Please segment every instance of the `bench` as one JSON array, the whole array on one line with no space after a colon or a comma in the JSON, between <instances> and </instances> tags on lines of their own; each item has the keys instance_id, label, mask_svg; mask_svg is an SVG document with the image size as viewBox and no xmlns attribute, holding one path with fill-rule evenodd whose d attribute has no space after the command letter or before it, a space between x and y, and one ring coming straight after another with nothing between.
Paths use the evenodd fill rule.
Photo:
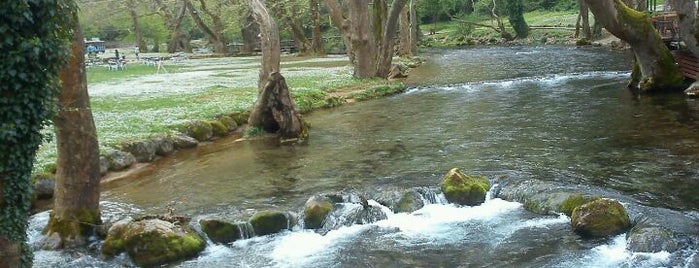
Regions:
<instances>
[{"instance_id":1,"label":"bench","mask_svg":"<svg viewBox=\"0 0 699 268\"><path fill-rule=\"evenodd\" d=\"M696 80L699 75L699 59L688 53L684 52L677 51L673 51L673 55L685 77L690 78Z\"/></svg>"}]
</instances>

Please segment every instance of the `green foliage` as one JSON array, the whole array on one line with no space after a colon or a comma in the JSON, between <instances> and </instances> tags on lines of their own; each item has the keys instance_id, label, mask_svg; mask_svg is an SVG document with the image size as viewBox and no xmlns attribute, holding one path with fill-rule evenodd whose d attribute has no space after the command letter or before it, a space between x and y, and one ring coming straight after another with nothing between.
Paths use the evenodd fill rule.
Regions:
<instances>
[{"instance_id":1,"label":"green foliage","mask_svg":"<svg viewBox=\"0 0 699 268\"><path fill-rule=\"evenodd\" d=\"M260 136L264 134L265 132L263 128L262 127L252 126L248 126L245 130L244 137L248 138L253 137Z\"/></svg>"},{"instance_id":2,"label":"green foliage","mask_svg":"<svg viewBox=\"0 0 699 268\"><path fill-rule=\"evenodd\" d=\"M0 188L0 230L0 236L5 236L11 241L23 245L26 237L27 217L32 197L32 187L31 174L35 153L42 141L41 131L54 113L54 98L59 88L57 73L66 61L69 54L68 46L71 34L69 27L72 15L76 9L72 1L17 0L19 1L3 1L0 5L0 37L1 64L0 72L0 152ZM23 256L21 267L31 267L31 253Z\"/></svg>"},{"instance_id":3,"label":"green foliage","mask_svg":"<svg viewBox=\"0 0 699 268\"><path fill-rule=\"evenodd\" d=\"M396 84L384 85L375 87L356 93L352 94L351 97L357 100L363 100L372 99L380 97L385 96L396 94L405 91L405 85L401 83Z\"/></svg>"}]
</instances>

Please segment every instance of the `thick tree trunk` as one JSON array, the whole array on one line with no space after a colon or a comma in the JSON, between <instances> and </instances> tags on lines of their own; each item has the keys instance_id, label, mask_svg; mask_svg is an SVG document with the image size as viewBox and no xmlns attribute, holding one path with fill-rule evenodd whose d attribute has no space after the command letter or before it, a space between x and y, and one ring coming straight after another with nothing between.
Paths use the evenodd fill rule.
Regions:
<instances>
[{"instance_id":1,"label":"thick tree trunk","mask_svg":"<svg viewBox=\"0 0 699 268\"><path fill-rule=\"evenodd\" d=\"M410 9L406 8L401 12L399 21L400 21L399 27L400 39L398 53L399 56L405 58L410 58L413 56L412 49L411 44L412 46L412 33L411 29Z\"/></svg>"},{"instance_id":2,"label":"thick tree trunk","mask_svg":"<svg viewBox=\"0 0 699 268\"><path fill-rule=\"evenodd\" d=\"M695 57L699 58L699 20L697 20L697 6L694 0L674 0L675 7L674 8L678 14L680 38L684 43L686 49L692 53Z\"/></svg>"},{"instance_id":3,"label":"thick tree trunk","mask_svg":"<svg viewBox=\"0 0 699 268\"><path fill-rule=\"evenodd\" d=\"M524 13L524 8L522 0L507 0L507 12L510 24L515 31L516 37L521 39L527 37L529 33L529 27L526 22L523 15Z\"/></svg>"},{"instance_id":4,"label":"thick tree trunk","mask_svg":"<svg viewBox=\"0 0 699 268\"><path fill-rule=\"evenodd\" d=\"M311 0L309 1L311 17L312 25L312 47L313 53L317 56L325 56L325 51L323 43L321 27L320 22L320 5L319 0Z\"/></svg>"},{"instance_id":5,"label":"thick tree trunk","mask_svg":"<svg viewBox=\"0 0 699 268\"><path fill-rule=\"evenodd\" d=\"M99 205L99 196L100 170L98 144L96 132L88 97L86 74L84 64L84 44L76 13L74 17L72 47L72 56L68 63L60 72L60 78L62 82L62 89L58 96L58 113L54 120L56 130L57 152L57 167L54 206L46 231L48 235L44 245L52 249L59 248L70 248L84 245L88 236L95 230L95 226L101 224Z\"/></svg>"},{"instance_id":6,"label":"thick tree trunk","mask_svg":"<svg viewBox=\"0 0 699 268\"><path fill-rule=\"evenodd\" d=\"M381 77L386 78L390 70L393 53L393 42L400 13L405 5L406 0L397 0L393 1L390 12L387 12L387 2L383 0L373 0L373 10L369 13L370 0L355 0L347 2L348 11L346 19L342 16L335 0L326 0L326 3L331 10L331 15L335 24L341 26L341 31L349 42L348 48L354 68L354 77L361 78Z\"/></svg>"},{"instance_id":7,"label":"thick tree trunk","mask_svg":"<svg viewBox=\"0 0 699 268\"><path fill-rule=\"evenodd\" d=\"M584 38L588 40L592 40L592 33L589 21L589 10L586 3L582 0L579 1L580 9L581 25L583 36Z\"/></svg>"},{"instance_id":8,"label":"thick tree trunk","mask_svg":"<svg viewBox=\"0 0 699 268\"><path fill-rule=\"evenodd\" d=\"M410 0L410 16L409 14L410 20L410 24L411 48L412 54L415 55L417 54L417 44L419 40L419 19L417 15L417 12L418 0Z\"/></svg>"},{"instance_id":9,"label":"thick tree trunk","mask_svg":"<svg viewBox=\"0 0 699 268\"><path fill-rule=\"evenodd\" d=\"M308 141L308 127L298 111L283 77L280 73L280 47L278 29L261 0L247 0L254 16L260 26L262 51L262 64L260 72L259 90L258 99L251 113L249 120L250 127L259 127L268 132L278 133L283 143L289 139L297 143Z\"/></svg>"},{"instance_id":10,"label":"thick tree trunk","mask_svg":"<svg viewBox=\"0 0 699 268\"><path fill-rule=\"evenodd\" d=\"M682 88L683 76L676 64L672 55L653 26L651 20L646 14L631 9L619 0L606 0L602 1L592 0L585 0L591 10L597 19L609 32L627 43L632 47L636 61L639 65L641 76L640 81L629 86L637 88L644 92L650 91L671 90Z\"/></svg>"}]
</instances>

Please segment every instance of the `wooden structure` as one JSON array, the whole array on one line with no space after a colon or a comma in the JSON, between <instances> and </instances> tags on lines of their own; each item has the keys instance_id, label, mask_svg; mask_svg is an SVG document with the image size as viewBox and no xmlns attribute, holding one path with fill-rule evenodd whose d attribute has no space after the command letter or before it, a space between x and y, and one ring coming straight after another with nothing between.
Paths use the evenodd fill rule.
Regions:
<instances>
[{"instance_id":1,"label":"wooden structure","mask_svg":"<svg viewBox=\"0 0 699 268\"><path fill-rule=\"evenodd\" d=\"M672 51L674 57L685 77L696 81L699 76L699 60L689 52L682 51L680 47L680 39L679 20L676 12L672 11L667 12L657 12L652 14L652 21L655 27L658 31L663 41Z\"/></svg>"}]
</instances>

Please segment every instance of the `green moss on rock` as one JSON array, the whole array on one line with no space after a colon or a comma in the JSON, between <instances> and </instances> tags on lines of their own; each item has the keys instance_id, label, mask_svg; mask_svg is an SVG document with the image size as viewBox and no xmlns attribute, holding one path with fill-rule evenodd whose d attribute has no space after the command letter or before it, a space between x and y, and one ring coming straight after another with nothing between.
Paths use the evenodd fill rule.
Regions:
<instances>
[{"instance_id":1,"label":"green moss on rock","mask_svg":"<svg viewBox=\"0 0 699 268\"><path fill-rule=\"evenodd\" d=\"M327 216L333 208L333 204L331 202L329 198L317 196L313 196L305 203L304 210L304 224L305 228L310 229L317 229L322 227L325 220Z\"/></svg>"},{"instance_id":2,"label":"green moss on rock","mask_svg":"<svg viewBox=\"0 0 699 268\"><path fill-rule=\"evenodd\" d=\"M225 124L218 120L211 120L206 122L211 125L212 131L212 135L218 137L223 137L227 135L229 131L228 127Z\"/></svg>"},{"instance_id":3,"label":"green moss on rock","mask_svg":"<svg viewBox=\"0 0 699 268\"><path fill-rule=\"evenodd\" d=\"M256 213L250 218L250 222L256 235L264 235L276 233L280 232L289 228L289 220L285 212L277 211L262 211Z\"/></svg>"},{"instance_id":4,"label":"green moss on rock","mask_svg":"<svg viewBox=\"0 0 699 268\"><path fill-rule=\"evenodd\" d=\"M211 139L213 135L213 129L212 125L208 122L204 121L192 121L185 126L185 133L189 136L194 138L198 141L207 141Z\"/></svg>"},{"instance_id":5,"label":"green moss on rock","mask_svg":"<svg viewBox=\"0 0 699 268\"><path fill-rule=\"evenodd\" d=\"M602 198L577 207L573 212L571 216L571 224L574 231L580 235L594 237L603 237L622 233L630 227L630 220L624 207L616 200L606 198Z\"/></svg>"},{"instance_id":6,"label":"green moss on rock","mask_svg":"<svg viewBox=\"0 0 699 268\"><path fill-rule=\"evenodd\" d=\"M473 206L478 205L484 202L487 191L490 189L490 184L485 176L470 175L466 175L456 168L452 168L445 176L442 181L441 189L448 201L456 204Z\"/></svg>"},{"instance_id":7,"label":"green moss on rock","mask_svg":"<svg viewBox=\"0 0 699 268\"><path fill-rule=\"evenodd\" d=\"M205 246L205 241L199 235L192 231L169 222L155 219L138 221L130 224L124 236L124 245L127 252L136 264L140 266L152 266L164 264L193 257L203 250Z\"/></svg>"},{"instance_id":8,"label":"green moss on rock","mask_svg":"<svg viewBox=\"0 0 699 268\"><path fill-rule=\"evenodd\" d=\"M240 230L237 225L230 223L218 220L210 219L203 219L199 221L201 226L202 230L213 242L220 243L230 243L237 240L241 237Z\"/></svg>"},{"instance_id":9,"label":"green moss on rock","mask_svg":"<svg viewBox=\"0 0 699 268\"><path fill-rule=\"evenodd\" d=\"M217 120L219 121L226 126L229 131L235 130L238 126L238 123L231 117L227 115L222 115L224 116L220 116Z\"/></svg>"},{"instance_id":10,"label":"green moss on rock","mask_svg":"<svg viewBox=\"0 0 699 268\"><path fill-rule=\"evenodd\" d=\"M590 197L583 196L582 194L573 194L564 200L560 207L560 211L568 216L571 216L574 210L575 209L580 206L587 203L597 199L599 199L600 198L596 196Z\"/></svg>"}]
</instances>

